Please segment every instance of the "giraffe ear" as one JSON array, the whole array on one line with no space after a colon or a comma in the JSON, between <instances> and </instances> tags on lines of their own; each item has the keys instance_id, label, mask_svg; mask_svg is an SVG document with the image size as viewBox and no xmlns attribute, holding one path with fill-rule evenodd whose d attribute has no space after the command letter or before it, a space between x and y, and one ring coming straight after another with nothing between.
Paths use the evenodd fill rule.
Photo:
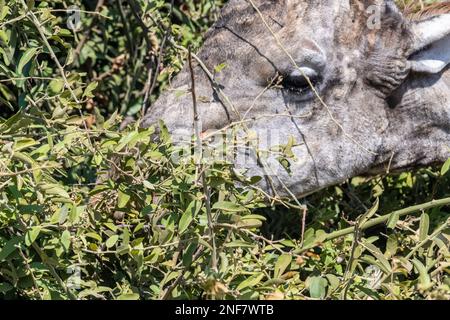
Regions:
<instances>
[{"instance_id":1,"label":"giraffe ear","mask_svg":"<svg viewBox=\"0 0 450 320\"><path fill-rule=\"evenodd\" d=\"M414 41L413 50L418 51L425 47L434 43L450 35L450 13L439 15L423 20L413 22L412 27L412 31L414 35Z\"/></svg>"},{"instance_id":2,"label":"giraffe ear","mask_svg":"<svg viewBox=\"0 0 450 320\"><path fill-rule=\"evenodd\" d=\"M443 14L421 21L413 22L412 29L414 37L413 52L409 60L410 60L411 71L426 73L440 73L450 62L450 14Z\"/></svg>"}]
</instances>

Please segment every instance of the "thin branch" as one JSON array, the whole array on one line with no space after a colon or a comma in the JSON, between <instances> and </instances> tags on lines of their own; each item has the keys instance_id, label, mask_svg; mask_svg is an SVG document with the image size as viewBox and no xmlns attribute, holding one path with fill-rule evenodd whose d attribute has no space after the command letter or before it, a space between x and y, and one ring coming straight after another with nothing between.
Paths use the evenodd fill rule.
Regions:
<instances>
[{"instance_id":1,"label":"thin branch","mask_svg":"<svg viewBox=\"0 0 450 320\"><path fill-rule=\"evenodd\" d=\"M450 198L442 198L444 199L435 200L406 208L400 210L394 211L390 213L370 220L363 224L364 225L359 226L360 230L364 230L374 226L386 222L393 215L397 215L400 217L420 211L429 209L450 204ZM328 234L322 242L329 241L341 237L348 235L354 232L355 226L336 231ZM315 243L310 245L296 250L297 254L298 253L304 252L321 244Z\"/></svg>"},{"instance_id":2,"label":"thin branch","mask_svg":"<svg viewBox=\"0 0 450 320\"><path fill-rule=\"evenodd\" d=\"M301 246L303 246L304 240L304 236L305 232L306 222L307 210L308 210L306 206L302 209L302 216L301 233Z\"/></svg>"},{"instance_id":3,"label":"thin branch","mask_svg":"<svg viewBox=\"0 0 450 320\"><path fill-rule=\"evenodd\" d=\"M0 178L7 177L12 177L24 174L33 172L37 170L50 169L60 168L60 166L43 166L41 167L37 167L20 171L8 173L1 173L0 171Z\"/></svg>"},{"instance_id":4,"label":"thin branch","mask_svg":"<svg viewBox=\"0 0 450 320\"><path fill-rule=\"evenodd\" d=\"M191 77L191 90L193 103L194 121L194 126L199 157L198 161L199 171L201 176L205 199L206 210L208 222L208 226L210 237L210 243L212 248L211 259L211 266L213 270L217 272L217 250L215 240L215 236L213 223L213 219L211 209L211 199L210 190L207 184L206 173L203 169L202 160L202 138L201 138L199 122L200 122L197 106L196 94L195 89L195 77L192 64L192 57L190 47L189 52L188 61Z\"/></svg>"}]
</instances>

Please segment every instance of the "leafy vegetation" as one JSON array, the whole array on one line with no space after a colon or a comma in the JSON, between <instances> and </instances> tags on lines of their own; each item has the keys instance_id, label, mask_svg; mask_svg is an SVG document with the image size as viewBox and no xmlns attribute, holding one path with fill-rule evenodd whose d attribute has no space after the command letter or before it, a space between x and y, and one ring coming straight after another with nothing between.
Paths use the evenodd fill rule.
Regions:
<instances>
[{"instance_id":1,"label":"leafy vegetation","mask_svg":"<svg viewBox=\"0 0 450 320\"><path fill-rule=\"evenodd\" d=\"M304 207L281 201L267 209L263 194L255 187L258 177L242 177L224 160L202 168L193 160L177 161L177 150L161 122L157 140L152 138L156 128L141 129L136 122L119 131L124 116L137 116L154 101L186 59L186 54L174 45L199 47L205 30L217 17L222 1L109 1L98 9L93 1L48 1L0 0L0 297L4 299L245 299L450 299L449 207L450 183L450 160L442 167L382 176L371 179L357 177L340 186L333 187L301 200ZM76 24L76 13L67 11L72 4L81 8L81 30L72 31L66 23Z\"/></svg>"}]
</instances>

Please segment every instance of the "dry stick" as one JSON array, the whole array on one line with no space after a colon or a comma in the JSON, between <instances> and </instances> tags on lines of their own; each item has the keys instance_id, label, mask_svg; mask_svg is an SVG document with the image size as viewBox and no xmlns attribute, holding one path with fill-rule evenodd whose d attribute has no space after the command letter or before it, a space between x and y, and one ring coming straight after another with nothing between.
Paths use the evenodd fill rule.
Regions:
<instances>
[{"instance_id":1,"label":"dry stick","mask_svg":"<svg viewBox=\"0 0 450 320\"><path fill-rule=\"evenodd\" d=\"M145 24L140 16L141 12L134 0L130 0L127 2L129 2L131 9L132 13L139 25L142 29L144 34L144 41L146 42L147 48L147 54L148 54L154 49L154 45L152 42L150 29Z\"/></svg>"},{"instance_id":2,"label":"dry stick","mask_svg":"<svg viewBox=\"0 0 450 320\"><path fill-rule=\"evenodd\" d=\"M276 81L280 81L277 79L279 79L278 74L276 77L272 78L265 88L259 93L253 101L250 107L247 109L242 118L242 121L244 121L248 114L254 107L256 104L257 100L265 94L265 92L275 85L277 85Z\"/></svg>"},{"instance_id":3,"label":"dry stick","mask_svg":"<svg viewBox=\"0 0 450 320\"><path fill-rule=\"evenodd\" d=\"M0 80L0 83L10 82L14 81L27 80L47 80L52 81L50 80L54 80L57 78L47 77L42 77L30 76L28 77L17 77L5 79Z\"/></svg>"},{"instance_id":4,"label":"dry stick","mask_svg":"<svg viewBox=\"0 0 450 320\"><path fill-rule=\"evenodd\" d=\"M189 48L188 56L188 60L191 78L191 91L193 103L194 121L194 126L197 146L199 154L198 164L199 170L201 176L205 197L205 202L207 214L209 234L211 239L210 239L212 250L211 268L217 273L217 256L214 230L212 214L211 210L210 193L207 183L205 170L203 170L202 159L202 142L200 133L199 122L199 116L197 106L196 94L195 89L195 78L193 69L192 64L192 60L191 49Z\"/></svg>"},{"instance_id":5,"label":"dry stick","mask_svg":"<svg viewBox=\"0 0 450 320\"><path fill-rule=\"evenodd\" d=\"M0 191L2 191L4 187L10 183L12 179L10 178L4 182L0 184Z\"/></svg>"},{"instance_id":6,"label":"dry stick","mask_svg":"<svg viewBox=\"0 0 450 320\"><path fill-rule=\"evenodd\" d=\"M0 172L0 178L7 177L14 177L22 174L29 173L33 172L37 170L49 169L60 168L60 166L44 166L40 167L36 167L31 169L26 169L21 171L8 173L4 173Z\"/></svg>"},{"instance_id":7,"label":"dry stick","mask_svg":"<svg viewBox=\"0 0 450 320\"><path fill-rule=\"evenodd\" d=\"M266 21L264 17L259 9L252 0L248 0L251 4L254 9L258 14L262 20L265 26L269 31L274 38L277 44L284 53L286 54L293 65L302 75L306 80L308 84L319 101L325 108L328 114L331 119L340 129L346 137L352 141L359 147L363 150L374 155L378 154L366 148L354 138L347 133L344 129L342 125L336 120L328 106L324 101L317 91L307 75L305 73L298 65L295 61L292 56L286 49Z\"/></svg>"},{"instance_id":8,"label":"dry stick","mask_svg":"<svg viewBox=\"0 0 450 320\"><path fill-rule=\"evenodd\" d=\"M92 11L76 9L53 9L49 10L39 10L34 12L34 13L39 14L43 14L48 12L52 13L56 12L63 13L70 13L76 11L74 12L89 14L96 16L99 16L108 20L112 20L112 18L102 14L101 13L96 11ZM51 19L47 20L50 21Z\"/></svg>"},{"instance_id":9,"label":"dry stick","mask_svg":"<svg viewBox=\"0 0 450 320\"><path fill-rule=\"evenodd\" d=\"M446 205L450 205L450 197L424 203L399 210L390 213L373 219L368 221L359 227L361 231L382 223L387 221L390 217L394 215L398 215L398 217L404 216L418 211L427 210L432 208ZM355 226L336 231L329 234L326 237L322 242L328 241L350 234L354 232ZM294 252L299 253L304 252L321 244L319 243L315 243L306 247L298 249Z\"/></svg>"},{"instance_id":10,"label":"dry stick","mask_svg":"<svg viewBox=\"0 0 450 320\"><path fill-rule=\"evenodd\" d=\"M232 224L224 223L216 223L215 226L217 228L222 228L235 231L241 233L245 234L249 236L255 240L259 240L264 242L273 247L273 249L277 251L281 254L287 253L281 249L277 246L277 244L282 242L282 240L277 241L273 241L262 236L258 235L253 232L249 230ZM294 254L294 256L299 256L295 254Z\"/></svg>"},{"instance_id":11,"label":"dry stick","mask_svg":"<svg viewBox=\"0 0 450 320\"><path fill-rule=\"evenodd\" d=\"M440 262L440 266L430 273L430 277L433 278L435 278L439 273L445 271L443 270L450 267L450 263L445 261L439 261L441 260L437 261Z\"/></svg>"},{"instance_id":12,"label":"dry stick","mask_svg":"<svg viewBox=\"0 0 450 320\"><path fill-rule=\"evenodd\" d=\"M303 246L304 241L304 237L306 222L307 211L307 207L305 206L302 210L302 216L301 233L301 246Z\"/></svg>"},{"instance_id":13,"label":"dry stick","mask_svg":"<svg viewBox=\"0 0 450 320\"><path fill-rule=\"evenodd\" d=\"M12 24L21 20L27 17L25 16L27 15L22 15L17 17L0 24L0 28L2 28L7 25Z\"/></svg>"}]
</instances>

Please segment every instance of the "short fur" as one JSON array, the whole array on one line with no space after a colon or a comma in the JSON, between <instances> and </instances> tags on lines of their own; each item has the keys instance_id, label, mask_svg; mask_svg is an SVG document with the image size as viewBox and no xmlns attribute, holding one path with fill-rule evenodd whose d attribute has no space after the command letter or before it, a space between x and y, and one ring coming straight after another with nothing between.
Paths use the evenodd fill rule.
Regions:
<instances>
[{"instance_id":1,"label":"short fur","mask_svg":"<svg viewBox=\"0 0 450 320\"><path fill-rule=\"evenodd\" d=\"M279 195L288 195L286 187L299 197L357 175L372 174L440 163L450 157L450 72L448 67L438 74L412 73L409 68L418 39L411 31L414 21L405 18L391 0L306 0L254 1L270 27L272 32L268 30L250 3L245 0L231 0L222 11L222 17L207 34L205 42L198 55L209 70L222 63L228 64L212 82L197 63L194 69L203 131L219 130L247 115L249 129L261 136L268 132L279 138L277 144L285 144L292 135L297 143L292 149L296 159L291 159L290 171L284 170L274 155L265 162L277 173L260 183L262 188L271 191L271 184ZM143 119L142 126L150 126L162 118L172 132L185 136L192 134L192 101L188 92L190 85L190 70L186 66L173 82L173 86L179 92L169 91L163 94ZM288 78L295 69L290 59L274 40L273 33L299 66L315 70L320 76L316 89L325 105L313 94L266 85L278 74ZM247 175L264 175L268 172L254 159L244 163L236 161L236 167L247 171ZM425 9L411 18L426 19L448 9L448 2ZM367 23L371 6L377 6L381 13L381 29L371 29ZM234 105L234 109L224 100L220 93L227 95ZM260 148L270 148L274 142L260 142ZM186 94L180 97L179 90L187 90Z\"/></svg>"}]
</instances>

